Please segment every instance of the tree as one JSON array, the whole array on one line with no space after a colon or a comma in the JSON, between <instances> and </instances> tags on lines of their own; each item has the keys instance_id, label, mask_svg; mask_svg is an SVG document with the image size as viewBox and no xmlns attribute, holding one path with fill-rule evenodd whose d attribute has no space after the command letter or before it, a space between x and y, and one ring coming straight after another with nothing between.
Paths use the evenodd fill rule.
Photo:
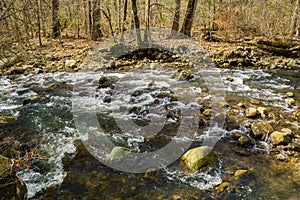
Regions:
<instances>
[{"instance_id":1,"label":"tree","mask_svg":"<svg viewBox=\"0 0 300 200\"><path fill-rule=\"evenodd\" d=\"M172 31L176 31L177 32L179 31L179 27L180 13L180 8L181 0L175 0L174 16L173 19L172 27Z\"/></svg>"},{"instance_id":2,"label":"tree","mask_svg":"<svg viewBox=\"0 0 300 200\"><path fill-rule=\"evenodd\" d=\"M144 33L144 42L145 44L149 44L151 43L150 28L150 7L151 3L150 0L146 0L145 5L146 3L145 8L145 28L146 26Z\"/></svg>"},{"instance_id":3,"label":"tree","mask_svg":"<svg viewBox=\"0 0 300 200\"><path fill-rule=\"evenodd\" d=\"M103 36L101 29L100 18L101 18L100 13L100 2L99 0L95 0L93 3L92 22L92 28L91 32L92 40L95 40L100 37Z\"/></svg>"},{"instance_id":4,"label":"tree","mask_svg":"<svg viewBox=\"0 0 300 200\"><path fill-rule=\"evenodd\" d=\"M139 20L137 7L136 0L132 0L132 7L133 13L134 23L136 31L137 43L138 46L141 46L142 44L141 34L140 29L140 25Z\"/></svg>"},{"instance_id":5,"label":"tree","mask_svg":"<svg viewBox=\"0 0 300 200\"><path fill-rule=\"evenodd\" d=\"M59 12L59 0L52 0L52 29L53 37L56 38L60 36L60 29Z\"/></svg>"},{"instance_id":6,"label":"tree","mask_svg":"<svg viewBox=\"0 0 300 200\"><path fill-rule=\"evenodd\" d=\"M189 0L185 16L180 33L184 34L188 36L191 36L191 32L194 16L197 4L197 0Z\"/></svg>"},{"instance_id":7,"label":"tree","mask_svg":"<svg viewBox=\"0 0 300 200\"><path fill-rule=\"evenodd\" d=\"M300 21L299 17L300 11L299 13L300 5L300 0L298 0L294 3L296 4L294 10L293 15L291 19L290 34L292 36L297 35L295 36L299 36L300 35L299 30L300 32Z\"/></svg>"},{"instance_id":8,"label":"tree","mask_svg":"<svg viewBox=\"0 0 300 200\"><path fill-rule=\"evenodd\" d=\"M125 26L127 15L127 7L128 1L126 0L124 0L123 16L123 18L121 32L121 36L120 41L123 42L124 40L124 36Z\"/></svg>"}]
</instances>

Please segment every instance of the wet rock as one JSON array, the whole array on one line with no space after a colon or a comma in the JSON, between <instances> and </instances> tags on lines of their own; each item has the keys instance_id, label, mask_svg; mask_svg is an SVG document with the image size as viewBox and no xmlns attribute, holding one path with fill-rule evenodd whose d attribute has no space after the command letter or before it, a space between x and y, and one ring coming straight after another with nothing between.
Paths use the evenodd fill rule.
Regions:
<instances>
[{"instance_id":1,"label":"wet rock","mask_svg":"<svg viewBox=\"0 0 300 200\"><path fill-rule=\"evenodd\" d=\"M226 81L233 82L234 80L234 79L230 77L226 77Z\"/></svg>"},{"instance_id":2,"label":"wet rock","mask_svg":"<svg viewBox=\"0 0 300 200\"><path fill-rule=\"evenodd\" d=\"M261 104L261 100L257 99L252 99L251 98L250 103L257 105Z\"/></svg>"},{"instance_id":3,"label":"wet rock","mask_svg":"<svg viewBox=\"0 0 300 200\"><path fill-rule=\"evenodd\" d=\"M107 87L113 88L114 86L113 87L114 83L115 83L119 80L118 79L117 77L107 77L103 76L99 78L98 85L99 88L109 88Z\"/></svg>"},{"instance_id":4,"label":"wet rock","mask_svg":"<svg viewBox=\"0 0 300 200\"><path fill-rule=\"evenodd\" d=\"M182 199L180 195L175 195L177 194L173 195L172 194L172 199L175 200L181 200Z\"/></svg>"},{"instance_id":5,"label":"wet rock","mask_svg":"<svg viewBox=\"0 0 300 200\"><path fill-rule=\"evenodd\" d=\"M285 101L285 103L289 106L295 105L295 100L292 98L286 98Z\"/></svg>"},{"instance_id":6,"label":"wet rock","mask_svg":"<svg viewBox=\"0 0 300 200\"><path fill-rule=\"evenodd\" d=\"M286 95L288 97L293 97L294 95L294 93L292 92L287 92Z\"/></svg>"},{"instance_id":7,"label":"wet rock","mask_svg":"<svg viewBox=\"0 0 300 200\"><path fill-rule=\"evenodd\" d=\"M212 113L212 109L207 109L203 111L205 112L201 113L205 116L210 116Z\"/></svg>"},{"instance_id":8,"label":"wet rock","mask_svg":"<svg viewBox=\"0 0 300 200\"><path fill-rule=\"evenodd\" d=\"M33 96L26 98L22 101L22 104L25 105L32 103L36 103L42 99L42 98L46 96L44 95L37 95Z\"/></svg>"},{"instance_id":9,"label":"wet rock","mask_svg":"<svg viewBox=\"0 0 300 200\"><path fill-rule=\"evenodd\" d=\"M228 103L224 101L220 101L219 103L218 101L218 106L222 108L228 108L229 106L229 104Z\"/></svg>"},{"instance_id":10,"label":"wet rock","mask_svg":"<svg viewBox=\"0 0 300 200\"><path fill-rule=\"evenodd\" d=\"M202 147L198 147L191 149L184 154L181 158L187 169L191 170L192 171L196 171L205 166L209 165L213 165L216 161L216 156L213 152L211 148L207 146L200 146Z\"/></svg>"},{"instance_id":11,"label":"wet rock","mask_svg":"<svg viewBox=\"0 0 300 200\"><path fill-rule=\"evenodd\" d=\"M251 145L250 144L250 138L248 136L242 135L238 140L238 145L244 147Z\"/></svg>"},{"instance_id":12,"label":"wet rock","mask_svg":"<svg viewBox=\"0 0 300 200\"><path fill-rule=\"evenodd\" d=\"M268 116L267 115L266 110L268 110L264 107L258 107L257 110L263 120L264 119Z\"/></svg>"},{"instance_id":13,"label":"wet rock","mask_svg":"<svg viewBox=\"0 0 300 200\"><path fill-rule=\"evenodd\" d=\"M242 133L238 131L235 131L232 135L232 137L233 139L238 140L242 135Z\"/></svg>"},{"instance_id":14,"label":"wet rock","mask_svg":"<svg viewBox=\"0 0 300 200\"><path fill-rule=\"evenodd\" d=\"M285 132L282 132L276 131L272 133L271 132L270 139L271 143L276 146L277 145L286 145L291 142L290 134Z\"/></svg>"},{"instance_id":15,"label":"wet rock","mask_svg":"<svg viewBox=\"0 0 300 200\"><path fill-rule=\"evenodd\" d=\"M270 133L274 131L273 127L268 123L262 123L258 124L254 124L251 126L251 130L253 135L255 139L263 139L263 140L267 139L267 137Z\"/></svg>"},{"instance_id":16,"label":"wet rock","mask_svg":"<svg viewBox=\"0 0 300 200\"><path fill-rule=\"evenodd\" d=\"M276 155L275 154L275 159L279 161L284 161L288 159L288 155L287 155L280 153Z\"/></svg>"},{"instance_id":17,"label":"wet rock","mask_svg":"<svg viewBox=\"0 0 300 200\"><path fill-rule=\"evenodd\" d=\"M238 178L249 172L249 170L240 169L242 170L238 170L234 173L234 177L237 178Z\"/></svg>"},{"instance_id":18,"label":"wet rock","mask_svg":"<svg viewBox=\"0 0 300 200\"><path fill-rule=\"evenodd\" d=\"M230 183L228 182L222 182L220 185L215 188L215 189L217 193L221 193L227 189L230 185Z\"/></svg>"},{"instance_id":19,"label":"wet rock","mask_svg":"<svg viewBox=\"0 0 300 200\"><path fill-rule=\"evenodd\" d=\"M191 72L190 72L183 70L183 72L182 70L177 78L179 80L189 80L193 78L194 78L194 77Z\"/></svg>"},{"instance_id":20,"label":"wet rock","mask_svg":"<svg viewBox=\"0 0 300 200\"><path fill-rule=\"evenodd\" d=\"M294 141L290 144L290 149L294 151L300 152L300 142Z\"/></svg>"},{"instance_id":21,"label":"wet rock","mask_svg":"<svg viewBox=\"0 0 300 200\"><path fill-rule=\"evenodd\" d=\"M257 116L257 112L258 113L256 108L250 107L251 108L247 108L245 112L245 116L249 118L251 118Z\"/></svg>"},{"instance_id":22,"label":"wet rock","mask_svg":"<svg viewBox=\"0 0 300 200\"><path fill-rule=\"evenodd\" d=\"M117 146L115 147L114 147L109 155L109 160L112 160L110 161L121 159L129 154L133 152L137 152L137 150L135 149L131 149L123 147Z\"/></svg>"},{"instance_id":23,"label":"wet rock","mask_svg":"<svg viewBox=\"0 0 300 200\"><path fill-rule=\"evenodd\" d=\"M27 198L27 189L25 183L16 175L15 171L12 170L12 162L10 159L0 155L0 189L1 199L14 200L26 200Z\"/></svg>"},{"instance_id":24,"label":"wet rock","mask_svg":"<svg viewBox=\"0 0 300 200\"><path fill-rule=\"evenodd\" d=\"M12 122L10 121L14 121L20 118L17 116L0 116L0 126L2 124L6 124Z\"/></svg>"},{"instance_id":25,"label":"wet rock","mask_svg":"<svg viewBox=\"0 0 300 200\"><path fill-rule=\"evenodd\" d=\"M246 107L243 103L239 103L236 105L242 108L246 108Z\"/></svg>"}]
</instances>

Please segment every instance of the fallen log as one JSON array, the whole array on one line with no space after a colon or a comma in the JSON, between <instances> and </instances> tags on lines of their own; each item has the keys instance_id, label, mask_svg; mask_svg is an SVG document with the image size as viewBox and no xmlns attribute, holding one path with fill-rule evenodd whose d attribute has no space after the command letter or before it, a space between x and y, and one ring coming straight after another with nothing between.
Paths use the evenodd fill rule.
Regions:
<instances>
[{"instance_id":1,"label":"fallen log","mask_svg":"<svg viewBox=\"0 0 300 200\"><path fill-rule=\"evenodd\" d=\"M298 43L290 42L272 41L268 41L258 40L256 44L257 47L265 51L272 53L274 55L287 57L294 58L300 57L299 56L300 45Z\"/></svg>"}]
</instances>

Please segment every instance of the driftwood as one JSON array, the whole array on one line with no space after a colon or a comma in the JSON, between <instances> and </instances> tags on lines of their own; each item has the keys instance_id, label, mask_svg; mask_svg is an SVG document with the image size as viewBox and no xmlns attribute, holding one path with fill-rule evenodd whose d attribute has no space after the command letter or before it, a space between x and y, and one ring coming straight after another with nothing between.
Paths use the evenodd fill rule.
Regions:
<instances>
[{"instance_id":1,"label":"driftwood","mask_svg":"<svg viewBox=\"0 0 300 200\"><path fill-rule=\"evenodd\" d=\"M299 43L293 42L272 41L271 41L259 40L256 44L257 47L263 50L271 53L274 55L282 56L287 57L291 57L296 58L294 57L299 57L299 53L300 47Z\"/></svg>"}]
</instances>

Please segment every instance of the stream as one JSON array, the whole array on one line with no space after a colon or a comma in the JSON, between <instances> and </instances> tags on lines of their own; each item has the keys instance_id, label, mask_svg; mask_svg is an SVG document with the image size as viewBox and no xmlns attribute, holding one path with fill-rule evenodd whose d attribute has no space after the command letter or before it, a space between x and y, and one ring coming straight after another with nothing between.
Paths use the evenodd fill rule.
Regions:
<instances>
[{"instance_id":1,"label":"stream","mask_svg":"<svg viewBox=\"0 0 300 200\"><path fill-rule=\"evenodd\" d=\"M21 76L11 81L5 77L0 77L0 111L1 115L19 116L18 121L1 131L0 140L6 139L17 140L20 144L16 151L24 152L33 150L38 157L27 168L23 168L18 171L18 175L26 182L29 199L179 199L255 199L297 199L300 193L300 168L299 157L292 165L288 162L275 160L271 150L269 141L255 141L251 147L239 147L231 137L235 131L247 132L246 128L241 124L237 126L224 125L224 127L208 126L204 127L190 138L176 135L178 119L176 114L189 105L188 109L201 109L201 105L196 103L198 97L205 99L211 98L210 94L203 92L203 81L197 76L187 84L183 82L178 84L171 71L162 73L158 70L149 70L140 75L133 72L106 73L106 77L116 77L121 80L117 89L121 93L113 93L111 88L107 87L97 88L99 78L104 72L87 74L82 72L72 73L61 73ZM77 112L84 111L90 114L95 112L101 129L114 145L137 149L142 152L155 151L170 143L173 139L180 140L191 140L191 147L200 146L211 131L217 132L219 138L213 150L219 159L217 165L193 173L182 170L177 160L172 160L159 170L145 173L130 173L111 168L99 161L108 153L99 152L88 153L92 146L84 146L81 141L85 141L87 136L82 133L82 129L74 117L74 108ZM248 102L252 99L258 99L264 106L279 109L284 113L290 114L295 110L296 106L287 106L284 100L286 92L293 91L296 102L300 99L300 71L226 70L220 71L226 95L226 102L231 106L243 102ZM214 188L225 180L230 180L230 189L222 193L217 193ZM238 179L234 178L232 174L239 169L252 170L250 173ZM171 98L173 93L180 97L189 94L193 97L186 103ZM141 134L135 134L148 124L152 119L156 125L144 130ZM72 89L76 83L86 86L84 90L77 91ZM126 124L133 120L135 125L131 130ZM166 118L165 113L166 106L171 115ZM25 102L24 100L35 96L39 97ZM231 77L234 81L226 81L226 77ZM80 94L82 100L73 98ZM254 123L250 119L242 123ZM100 128L89 125L89 129ZM160 129L153 130L158 124ZM206 75L211 73L207 70ZM5 152L10 155L14 153ZM158 96L163 93L163 97Z\"/></svg>"}]
</instances>

